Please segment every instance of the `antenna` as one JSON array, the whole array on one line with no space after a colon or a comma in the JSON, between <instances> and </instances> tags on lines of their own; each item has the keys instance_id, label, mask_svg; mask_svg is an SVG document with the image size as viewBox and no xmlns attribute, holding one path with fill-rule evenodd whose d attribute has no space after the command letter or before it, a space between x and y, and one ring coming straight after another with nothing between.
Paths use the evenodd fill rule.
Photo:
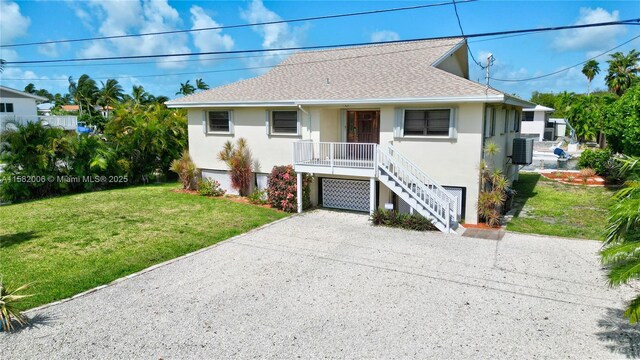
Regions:
<instances>
[{"instance_id":1,"label":"antenna","mask_svg":"<svg viewBox=\"0 0 640 360\"><path fill-rule=\"evenodd\" d=\"M489 87L490 73L490 68L493 63L495 59L492 53L489 53L487 56L486 75L486 85L487 89Z\"/></svg>"}]
</instances>

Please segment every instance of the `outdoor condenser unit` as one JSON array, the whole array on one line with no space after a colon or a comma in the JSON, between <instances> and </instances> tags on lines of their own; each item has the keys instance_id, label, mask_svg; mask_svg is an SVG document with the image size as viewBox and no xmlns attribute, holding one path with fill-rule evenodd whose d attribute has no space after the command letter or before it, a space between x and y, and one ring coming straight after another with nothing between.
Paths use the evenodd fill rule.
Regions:
<instances>
[{"instance_id":1,"label":"outdoor condenser unit","mask_svg":"<svg viewBox=\"0 0 640 360\"><path fill-rule=\"evenodd\" d=\"M512 163L516 165L528 165L532 163L534 138L514 138L513 141L512 159Z\"/></svg>"}]
</instances>

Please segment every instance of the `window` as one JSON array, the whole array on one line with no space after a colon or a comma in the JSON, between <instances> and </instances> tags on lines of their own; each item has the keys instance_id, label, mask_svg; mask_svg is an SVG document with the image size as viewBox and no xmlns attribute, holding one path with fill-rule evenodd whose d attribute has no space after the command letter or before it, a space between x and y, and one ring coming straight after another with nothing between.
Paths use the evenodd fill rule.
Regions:
<instances>
[{"instance_id":1,"label":"window","mask_svg":"<svg viewBox=\"0 0 640 360\"><path fill-rule=\"evenodd\" d=\"M271 111L271 134L291 134L295 135L298 134L298 111Z\"/></svg>"},{"instance_id":2,"label":"window","mask_svg":"<svg viewBox=\"0 0 640 360\"><path fill-rule=\"evenodd\" d=\"M230 132L230 111L208 111L208 132L223 132L227 133Z\"/></svg>"},{"instance_id":3,"label":"window","mask_svg":"<svg viewBox=\"0 0 640 360\"><path fill-rule=\"evenodd\" d=\"M504 121L503 125L503 129L502 133L505 134L509 132L509 124L511 117L511 110L503 110L500 112L504 115L503 117Z\"/></svg>"},{"instance_id":4,"label":"window","mask_svg":"<svg viewBox=\"0 0 640 360\"><path fill-rule=\"evenodd\" d=\"M451 120L451 109L438 109L436 110L405 110L404 119L404 136L449 136L450 131L449 131Z\"/></svg>"},{"instance_id":5,"label":"window","mask_svg":"<svg viewBox=\"0 0 640 360\"><path fill-rule=\"evenodd\" d=\"M526 111L528 112L524 112L524 119L523 117L522 121L533 121L534 119L534 112L532 111Z\"/></svg>"},{"instance_id":6,"label":"window","mask_svg":"<svg viewBox=\"0 0 640 360\"><path fill-rule=\"evenodd\" d=\"M495 120L496 115L496 111L495 108L489 107L486 108L485 117L484 132L485 138L487 138L495 135L496 119Z\"/></svg>"},{"instance_id":7,"label":"window","mask_svg":"<svg viewBox=\"0 0 640 360\"><path fill-rule=\"evenodd\" d=\"M521 123L522 112L518 111L515 111L514 127L513 128L515 132L519 132Z\"/></svg>"},{"instance_id":8,"label":"window","mask_svg":"<svg viewBox=\"0 0 640 360\"><path fill-rule=\"evenodd\" d=\"M0 103L0 113L9 112L7 113L12 113L14 112L13 103Z\"/></svg>"}]
</instances>

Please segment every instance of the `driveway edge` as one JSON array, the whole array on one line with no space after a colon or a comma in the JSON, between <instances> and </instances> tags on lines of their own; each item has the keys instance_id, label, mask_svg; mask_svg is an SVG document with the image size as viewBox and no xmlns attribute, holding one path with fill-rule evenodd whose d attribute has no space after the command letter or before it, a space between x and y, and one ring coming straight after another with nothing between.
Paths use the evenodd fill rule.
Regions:
<instances>
[{"instance_id":1,"label":"driveway edge","mask_svg":"<svg viewBox=\"0 0 640 360\"><path fill-rule=\"evenodd\" d=\"M141 275L154 270L171 264L178 261L194 256L198 254L212 249L229 241L240 238L255 232L295 217L305 214L304 212L302 213L295 213L291 215L260 226L243 233L234 236L190 253L162 262L123 277L114 280L110 282L85 291L64 299L49 303L30 309L22 312L27 314L65 303L69 301L89 295L102 289L116 285L124 281Z\"/></svg>"}]
</instances>

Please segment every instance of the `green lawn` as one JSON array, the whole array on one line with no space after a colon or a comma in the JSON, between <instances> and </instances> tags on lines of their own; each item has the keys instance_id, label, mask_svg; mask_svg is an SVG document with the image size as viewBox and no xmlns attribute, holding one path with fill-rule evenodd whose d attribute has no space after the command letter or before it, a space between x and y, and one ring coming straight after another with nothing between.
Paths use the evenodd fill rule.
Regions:
<instances>
[{"instance_id":1,"label":"green lawn","mask_svg":"<svg viewBox=\"0 0 640 360\"><path fill-rule=\"evenodd\" d=\"M591 187L567 185L546 179L538 174L522 173L514 186L517 193L513 206L521 209L507 225L508 230L519 232L560 236L564 237L602 240L608 214L608 210L614 190L607 189L602 187Z\"/></svg>"},{"instance_id":2,"label":"green lawn","mask_svg":"<svg viewBox=\"0 0 640 360\"><path fill-rule=\"evenodd\" d=\"M285 213L257 206L232 202L226 199L202 197L170 191L179 187L175 183L79 194L0 207L0 274L7 282L17 285L33 282L32 292L37 293L20 306L25 309L65 298L156 264L202 248L286 216Z\"/></svg>"}]
</instances>

